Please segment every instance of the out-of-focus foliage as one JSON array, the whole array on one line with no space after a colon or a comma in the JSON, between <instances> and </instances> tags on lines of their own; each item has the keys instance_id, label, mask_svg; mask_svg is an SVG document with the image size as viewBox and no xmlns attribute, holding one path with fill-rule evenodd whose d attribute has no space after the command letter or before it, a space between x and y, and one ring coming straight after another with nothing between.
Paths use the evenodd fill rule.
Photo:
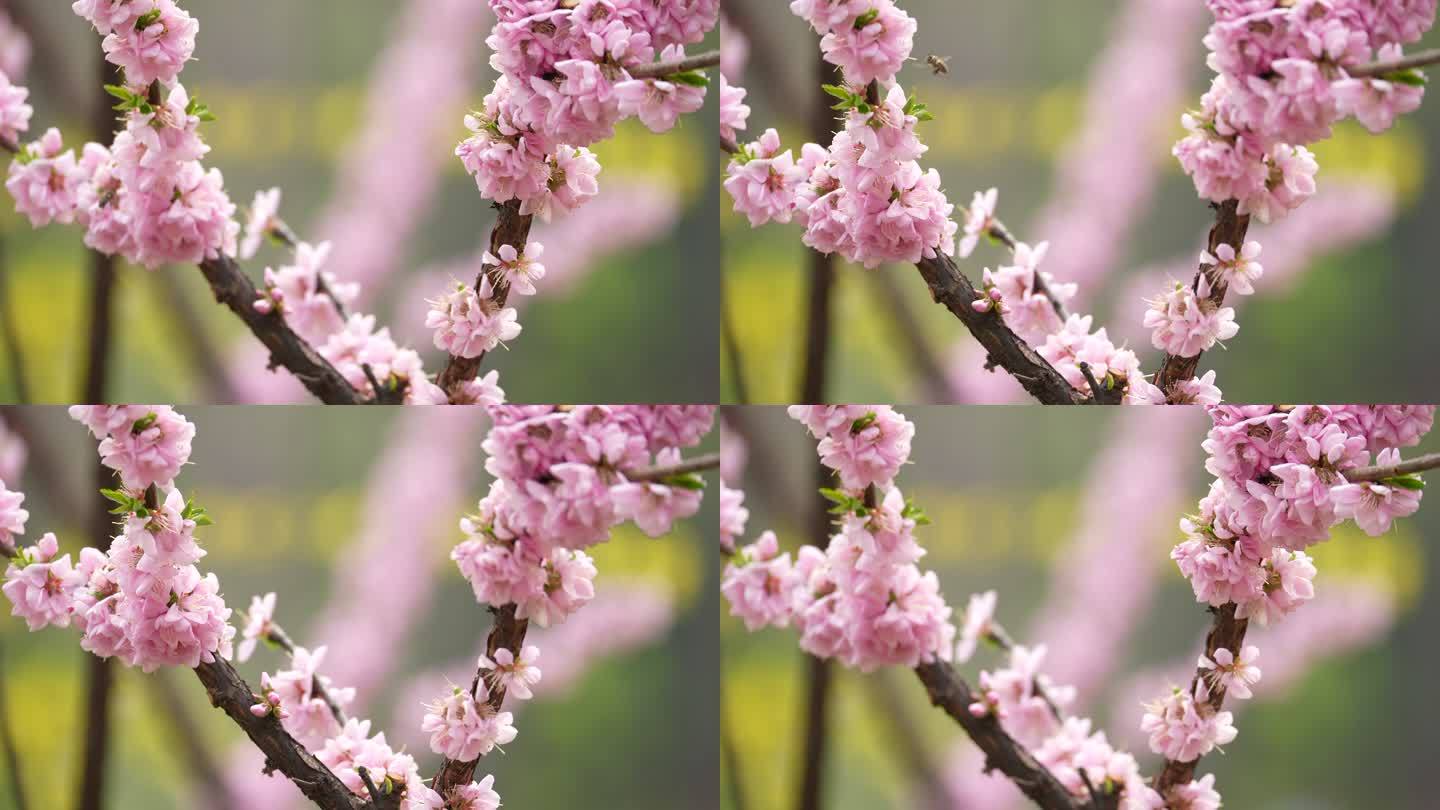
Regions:
<instances>
[{"instance_id":1,"label":"out-of-focus foliage","mask_svg":"<svg viewBox=\"0 0 1440 810\"><path fill-rule=\"evenodd\" d=\"M1383 636L1310 669L1279 698L1265 698L1263 685L1235 718L1240 735L1223 754L1205 758L1201 771L1214 771L1227 807L1267 810L1295 808L1423 810L1434 805L1424 763L1433 758L1434 707L1423 700L1440 660L1433 645L1434 628L1440 620L1440 557L1432 548L1440 532L1440 507L1426 499L1418 513L1376 539L1347 526L1314 548L1318 592L1346 583L1365 583L1394 598L1396 622ZM927 553L920 566L936 571L950 606L962 611L970 593L999 590L997 619L1023 644L1056 641L1031 635L1035 614L1051 593L1083 508L1095 457L1125 429L1125 413L1088 409L902 407L916 425L915 452L896 483L934 522L916 532ZM792 807L797 793L807 670L791 629L748 633L722 604L723 720L733 734L751 809ZM911 763L897 751L894 727L877 701L877 679L889 680L921 738L920 746L942 778L952 773L954 753L968 745L957 726L929 704L914 675L898 667L867 676L837 667L825 775L825 808L919 807ZM1209 618L1169 559L1182 513L1192 511L1208 484L1200 448L1205 420L1199 418L1184 445L1155 448L1156 454L1180 454L1192 467L1188 489L1173 494L1165 520L1147 543L1158 590L1114 666L1116 680L1171 662L1194 659ZM767 464L762 478L752 466L741 484L751 513L747 542L767 528L775 528L786 551L808 541L797 517L780 512L787 499L819 509L823 502L810 486L814 441L779 408L750 407L744 416ZM1131 715L1113 702L1127 697L1112 683L1085 709L1115 741L1134 738L1111 717ZM1108 518L1117 538L1145 529L1136 522L1149 519L1116 507ZM961 670L973 683L979 670L1002 661L984 646ZM1133 752L1150 773L1156 760L1142 742ZM1433 435L1406 456L1440 449L1440 437ZM1279 668L1261 640L1261 665ZM1117 591L1134 585L1117 579Z\"/></svg>"},{"instance_id":2,"label":"out-of-focus foliage","mask_svg":"<svg viewBox=\"0 0 1440 810\"><path fill-rule=\"evenodd\" d=\"M698 515L657 540L626 526L595 551L600 596L637 584L666 595L673 603L673 623L652 642L597 660L566 694L532 700L517 716L518 739L483 762L481 773L494 773L507 807L568 808L583 805L659 810L715 807L718 757L715 704L719 667L713 619L718 604L715 555L717 515L712 495ZM273 408L182 408L197 427L195 453L177 484L216 521L196 534L207 555L199 565L217 574L237 627L252 594L278 592L277 618L301 644L324 645L314 625L333 596L337 565L351 556L376 458L396 433L396 409L353 410L301 406ZM27 633L23 623L8 616L8 604L0 616L0 687L22 757L23 773L32 808L72 805L80 762L88 656L70 629ZM374 640L394 650L394 669L379 691L361 695L368 716L393 739L414 738L423 710L403 688L418 674L470 658L481 645L491 620L447 555L461 538L456 523L487 490L479 428L468 446L452 448L471 457L467 498L436 514L415 514L409 521L422 540L404 544L429 556L435 573L425 588L430 606L407 638ZM222 769L250 746L232 722L211 708L191 672L176 669L152 675L117 667L107 807L194 808L196 783L154 687L159 676L173 683ZM44 437L44 447L75 498L99 497L89 485L95 458L93 440L59 408L27 408L24 417ZM52 529L71 555L88 542L81 515L63 513L62 500L42 487L34 458L22 480L6 484L26 492L31 515L27 537ZM236 665L251 684L282 660L263 644L250 662ZM6 765L0 764L0 810L14 810ZM542 645L541 665L561 669L566 651ZM410 749L429 774L440 761L423 745ZM388 507L405 514L406 498L393 495ZM716 449L714 437L696 452Z\"/></svg>"}]
</instances>

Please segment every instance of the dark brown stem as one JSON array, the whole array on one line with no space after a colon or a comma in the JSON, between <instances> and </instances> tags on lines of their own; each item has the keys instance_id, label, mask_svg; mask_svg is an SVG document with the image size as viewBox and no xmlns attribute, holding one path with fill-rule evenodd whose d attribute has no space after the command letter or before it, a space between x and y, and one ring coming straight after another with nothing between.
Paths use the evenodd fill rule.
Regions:
<instances>
[{"instance_id":1,"label":"dark brown stem","mask_svg":"<svg viewBox=\"0 0 1440 810\"><path fill-rule=\"evenodd\" d=\"M110 739L110 704L113 691L116 666L115 661L92 656L87 659L87 687L83 757L76 806L79 810L98 810L103 806L104 790ZM89 503L89 533L95 548L109 548L113 518L109 513L106 500L92 493ZM96 460L93 472L96 490L112 485L113 472ZM103 399L93 399L86 402L103 402ZM153 496L147 491L147 500Z\"/></svg>"},{"instance_id":2,"label":"dark brown stem","mask_svg":"<svg viewBox=\"0 0 1440 810\"><path fill-rule=\"evenodd\" d=\"M1213 257L1221 244L1228 244L1234 249L1237 256L1241 253L1250 221L1249 215L1239 215L1237 200L1229 200L1216 206L1216 220L1209 233L1208 250ZM1153 382L1169 398L1177 383L1195 378L1201 355L1182 357L1167 354ZM1211 288L1205 306L1222 306L1228 287L1222 278L1210 277ZM1211 266L1202 264L1191 283L1193 288L1197 289L1202 274L1209 273Z\"/></svg>"},{"instance_id":3,"label":"dark brown stem","mask_svg":"<svg viewBox=\"0 0 1440 810\"><path fill-rule=\"evenodd\" d=\"M231 257L223 256L205 261L199 266L218 302L226 306L239 317L271 353L271 367L283 367L290 371L309 391L326 404L366 404L367 400L326 360L317 353L313 347L291 329L277 311L262 315L253 308L258 294L255 286Z\"/></svg>"},{"instance_id":4,"label":"dark brown stem","mask_svg":"<svg viewBox=\"0 0 1440 810\"><path fill-rule=\"evenodd\" d=\"M942 253L931 259L923 259L915 265L929 288L934 301L944 306L967 327L988 353L987 365L1001 367L1014 376L1031 396L1045 404L1068 405L1095 404L1090 399L1072 387L1055 368L1009 328L996 311L976 312L970 304L981 296L951 259Z\"/></svg>"},{"instance_id":5,"label":"dark brown stem","mask_svg":"<svg viewBox=\"0 0 1440 810\"><path fill-rule=\"evenodd\" d=\"M1211 609L1214 614L1212 626L1206 637L1205 655L1213 661L1216 651L1222 648L1230 650L1238 656L1242 648L1248 626L1248 619L1236 619L1236 604L1230 603L1218 609ZM1155 782L1155 789L1163 796L1168 797L1168 793L1176 787L1187 784L1192 780L1199 762L1199 758L1186 762L1166 760L1160 775ZM1199 710L1215 713L1222 708L1226 691L1220 683L1209 684L1209 697ZM1198 668L1189 689L1193 695L1195 685L1207 670Z\"/></svg>"},{"instance_id":6,"label":"dark brown stem","mask_svg":"<svg viewBox=\"0 0 1440 810\"><path fill-rule=\"evenodd\" d=\"M1354 483L1372 481L1378 481L1388 478L1418 473L1440 467L1440 453L1430 453L1394 465L1384 466L1375 466L1358 468L1342 473L1347 481Z\"/></svg>"},{"instance_id":7,"label":"dark brown stem","mask_svg":"<svg viewBox=\"0 0 1440 810\"><path fill-rule=\"evenodd\" d=\"M168 718L189 772L199 784L200 799L207 810L233 810L236 806L207 742L179 692L170 670L163 668L143 678L158 706L160 714Z\"/></svg>"},{"instance_id":8,"label":"dark brown stem","mask_svg":"<svg viewBox=\"0 0 1440 810\"><path fill-rule=\"evenodd\" d=\"M248 710L256 700L252 691L226 659L217 657L213 663L203 663L194 670L206 690L212 705L222 710L241 728L264 755L266 773L278 771L291 780L307 798L324 810L363 810L369 807L369 801L355 795L328 769L290 735L273 714L258 718Z\"/></svg>"},{"instance_id":9,"label":"dark brown stem","mask_svg":"<svg viewBox=\"0 0 1440 810\"><path fill-rule=\"evenodd\" d=\"M515 618L516 606L511 604L494 611L495 621L487 639L486 654L492 661L498 649L508 649L519 659L528 626L528 620ZM445 758L432 782L432 788L447 800L453 790L472 781L480 758L464 761ZM488 696L485 704L491 712L499 712L507 692L502 683L495 682L489 685ZM472 695L477 694L483 671L478 668L471 687Z\"/></svg>"},{"instance_id":10,"label":"dark brown stem","mask_svg":"<svg viewBox=\"0 0 1440 810\"><path fill-rule=\"evenodd\" d=\"M978 699L969 686L948 663L936 661L915 667L915 672L924 686L933 705L941 708L959 724L986 756L986 771L997 770L1004 774L1028 797L1044 810L1083 810L1086 804L1072 794L1022 746L1007 733L992 712L976 718L968 709Z\"/></svg>"},{"instance_id":11,"label":"dark brown stem","mask_svg":"<svg viewBox=\"0 0 1440 810\"><path fill-rule=\"evenodd\" d=\"M809 292L806 313L806 328L800 385L796 404L820 404L826 402L826 384L831 341L833 298L835 279L835 261L832 255L809 251ZM825 143L830 140L837 121L826 95L812 86L806 107L809 117L809 136L816 142ZM836 69L817 55L814 69L820 84L829 83L836 75Z\"/></svg>"},{"instance_id":12,"label":"dark brown stem","mask_svg":"<svg viewBox=\"0 0 1440 810\"><path fill-rule=\"evenodd\" d=\"M510 245L518 252L524 251L532 223L532 216L521 214L519 200L512 200L498 206L498 217L490 237L490 253L498 257L501 246ZM476 377L485 357L483 353L475 358L464 358L451 355L435 383L453 399L463 385ZM509 285L498 269L485 266L477 277L474 287L479 291L484 275L489 275L493 291L493 301L497 307L503 307L508 299Z\"/></svg>"},{"instance_id":13,"label":"dark brown stem","mask_svg":"<svg viewBox=\"0 0 1440 810\"><path fill-rule=\"evenodd\" d=\"M3 750L6 768L9 773L15 810L29 810L22 778L22 771L18 749L10 727L4 684L0 682L0 746ZM0 661L0 671L4 671L3 661Z\"/></svg>"},{"instance_id":14,"label":"dark brown stem","mask_svg":"<svg viewBox=\"0 0 1440 810\"><path fill-rule=\"evenodd\" d=\"M115 257L91 250L92 290L89 312L89 329L87 345L87 360L80 402L84 404L102 404L106 402L110 364L109 357L114 339L113 330L115 288L117 281ZM107 141L113 136L116 125L110 97L103 89L97 87L90 114L92 134L99 140ZM119 83L119 70L102 58L99 62L99 76L101 87Z\"/></svg>"},{"instance_id":15,"label":"dark brown stem","mask_svg":"<svg viewBox=\"0 0 1440 810\"><path fill-rule=\"evenodd\" d=\"M1432 65L1440 62L1440 49L1430 49L1410 54L1393 60L1378 61L1344 69L1351 77L1381 77L1389 73Z\"/></svg>"},{"instance_id":16,"label":"dark brown stem","mask_svg":"<svg viewBox=\"0 0 1440 810\"><path fill-rule=\"evenodd\" d=\"M658 481L675 476L704 471L718 467L720 463L720 454L716 452L693 457L674 464L644 468L625 473L625 477L631 481Z\"/></svg>"},{"instance_id":17,"label":"dark brown stem","mask_svg":"<svg viewBox=\"0 0 1440 810\"><path fill-rule=\"evenodd\" d=\"M799 792L796 805L797 810L821 810L823 797L823 782L828 735L827 728L829 698L833 689L834 669L831 661L807 655L807 696L800 766L801 776Z\"/></svg>"},{"instance_id":18,"label":"dark brown stem","mask_svg":"<svg viewBox=\"0 0 1440 810\"><path fill-rule=\"evenodd\" d=\"M633 79L655 78L661 78L676 74L717 66L720 61L720 50L713 50L675 60L647 64L626 69Z\"/></svg>"}]
</instances>

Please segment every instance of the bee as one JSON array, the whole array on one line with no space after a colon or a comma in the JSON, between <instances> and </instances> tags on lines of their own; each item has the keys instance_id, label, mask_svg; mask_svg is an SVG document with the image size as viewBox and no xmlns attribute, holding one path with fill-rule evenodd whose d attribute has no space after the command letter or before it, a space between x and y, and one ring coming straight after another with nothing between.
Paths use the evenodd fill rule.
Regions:
<instances>
[{"instance_id":1,"label":"bee","mask_svg":"<svg viewBox=\"0 0 1440 810\"><path fill-rule=\"evenodd\" d=\"M949 73L948 62L952 57L947 56L943 57L931 53L926 58L926 63L931 68L933 75L945 75Z\"/></svg>"}]
</instances>

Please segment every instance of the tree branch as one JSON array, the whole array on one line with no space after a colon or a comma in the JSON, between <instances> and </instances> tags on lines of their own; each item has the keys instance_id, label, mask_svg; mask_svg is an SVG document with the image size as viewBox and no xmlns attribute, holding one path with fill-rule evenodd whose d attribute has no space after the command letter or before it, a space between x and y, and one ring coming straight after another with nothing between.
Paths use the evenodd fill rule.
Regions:
<instances>
[{"instance_id":1,"label":"tree branch","mask_svg":"<svg viewBox=\"0 0 1440 810\"><path fill-rule=\"evenodd\" d=\"M217 657L213 663L203 663L193 670L206 689L212 705L224 711L247 735L266 757L266 772L278 771L294 782L304 795L323 810L367 810L369 802L354 794L327 768L289 734L272 714L257 718L248 710L255 701L254 693L227 660Z\"/></svg>"},{"instance_id":2,"label":"tree branch","mask_svg":"<svg viewBox=\"0 0 1440 810\"><path fill-rule=\"evenodd\" d=\"M343 727L347 721L347 716L342 708L323 682L318 672L312 679L312 689L322 697L338 724ZM292 657L297 647L291 638L282 627L272 621L266 638Z\"/></svg>"},{"instance_id":3,"label":"tree branch","mask_svg":"<svg viewBox=\"0 0 1440 810\"><path fill-rule=\"evenodd\" d=\"M720 50L716 49L699 54L665 62L656 62L626 69L633 79L656 78L661 78L676 74L717 66L720 61Z\"/></svg>"},{"instance_id":4,"label":"tree branch","mask_svg":"<svg viewBox=\"0 0 1440 810\"><path fill-rule=\"evenodd\" d=\"M223 255L216 259L208 259L199 265L218 302L225 305L241 319L255 336L271 351L271 367L285 367L313 394L326 404L367 404L367 400L325 359L307 342L292 330L278 311L262 314L253 309L258 290L232 258Z\"/></svg>"},{"instance_id":5,"label":"tree branch","mask_svg":"<svg viewBox=\"0 0 1440 810\"><path fill-rule=\"evenodd\" d=\"M933 301L944 306L963 323L989 353L988 365L1002 367L1018 380L1029 394L1043 404L1073 405L1094 404L1091 400L1071 386L1060 373L1005 324L1001 316L994 311L976 312L970 304L981 296L951 259L942 253L931 259L923 259L915 265L929 288Z\"/></svg>"},{"instance_id":6,"label":"tree branch","mask_svg":"<svg viewBox=\"0 0 1440 810\"><path fill-rule=\"evenodd\" d=\"M1022 746L1007 733L993 714L976 717L970 713L969 706L977 700L969 686L949 664L938 660L915 667L915 672L924 686L933 705L941 708L961 726L986 756L986 770L998 770L1009 778L1028 797L1045 810L1084 810L1085 805L1069 791Z\"/></svg>"},{"instance_id":7,"label":"tree branch","mask_svg":"<svg viewBox=\"0 0 1440 810\"><path fill-rule=\"evenodd\" d=\"M1230 603L1218 609L1211 609L1214 614L1212 626L1206 637L1205 655L1213 661L1216 650L1223 648L1230 650L1238 655L1242 647L1248 626L1248 619L1235 618L1236 604ZM1155 790L1165 797L1176 787L1186 784L1192 780L1199 762L1199 757L1188 762L1166 761L1160 774L1155 783ZM1205 704L1211 712L1220 711L1225 697L1225 690L1222 684L1214 683L1209 686L1209 697ZM1193 695L1195 685L1206 671L1197 667L1197 671L1189 687Z\"/></svg>"},{"instance_id":8,"label":"tree branch","mask_svg":"<svg viewBox=\"0 0 1440 810\"><path fill-rule=\"evenodd\" d=\"M496 651L502 648L509 649L518 660L528 627L528 620L515 618L516 606L511 603L497 610L492 608L496 619L487 639L487 656L494 660ZM445 758L432 781L432 788L448 801L452 790L472 782L479 760L478 756L475 760L462 761ZM504 685L497 682L490 684L486 705L492 711L499 711L507 694ZM477 669L471 688L471 695L476 694L484 670Z\"/></svg>"},{"instance_id":9,"label":"tree branch","mask_svg":"<svg viewBox=\"0 0 1440 810\"><path fill-rule=\"evenodd\" d=\"M683 460L675 464L649 467L625 473L625 478L632 482L651 481L660 481L675 476L704 471L718 467L720 463L720 454L716 452L702 455Z\"/></svg>"},{"instance_id":10,"label":"tree branch","mask_svg":"<svg viewBox=\"0 0 1440 810\"><path fill-rule=\"evenodd\" d=\"M1209 233L1208 252L1214 256L1220 244L1228 244L1234 249L1237 256L1241 253L1250 221L1249 215L1239 215L1238 202L1232 199L1216 206L1216 220ZM1195 377L1201 355L1182 357L1167 354L1154 380L1154 384L1169 397L1176 384ZM1227 285L1223 278L1211 276L1211 289L1207 301L1216 308L1222 305L1227 291ZM1210 265L1201 264L1191 282L1192 288L1197 289L1201 276L1212 269Z\"/></svg>"},{"instance_id":11,"label":"tree branch","mask_svg":"<svg viewBox=\"0 0 1440 810\"><path fill-rule=\"evenodd\" d=\"M1349 76L1357 78L1372 77L1382 77L1386 74L1409 69L1440 63L1440 49L1429 49L1386 61L1378 61L1344 69Z\"/></svg>"},{"instance_id":12,"label":"tree branch","mask_svg":"<svg viewBox=\"0 0 1440 810\"><path fill-rule=\"evenodd\" d=\"M498 256L502 245L510 245L518 252L523 252L531 229L532 216L520 214L520 202L513 199L502 204L497 204L498 216L490 237L490 254ZM435 383L453 399L463 385L476 377L485 357L485 352L474 358L464 358L451 355ZM503 307L508 299L509 283L496 267L485 266L477 277L475 284L476 291L480 289L484 277L488 274L494 294L492 299L497 307Z\"/></svg>"},{"instance_id":13,"label":"tree branch","mask_svg":"<svg viewBox=\"0 0 1440 810\"><path fill-rule=\"evenodd\" d=\"M1362 467L1343 472L1343 476L1348 482L1355 483L1381 480L1393 477L1417 473L1440 467L1440 453L1430 453L1394 465Z\"/></svg>"},{"instance_id":14,"label":"tree branch","mask_svg":"<svg viewBox=\"0 0 1440 810\"><path fill-rule=\"evenodd\" d=\"M1054 296L1038 268L1033 273L1033 285L1034 291L1045 295L1050 302L1053 309L1062 322L1069 317L1064 305ZM1018 245L1018 241L1008 229L1000 220L992 218L986 233L1013 252Z\"/></svg>"}]
</instances>

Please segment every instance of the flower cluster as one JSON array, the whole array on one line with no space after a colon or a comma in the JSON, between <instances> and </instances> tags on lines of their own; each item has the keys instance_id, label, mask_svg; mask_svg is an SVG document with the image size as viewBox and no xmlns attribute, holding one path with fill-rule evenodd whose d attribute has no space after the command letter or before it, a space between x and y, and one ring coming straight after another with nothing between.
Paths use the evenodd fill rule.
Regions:
<instances>
[{"instance_id":1,"label":"flower cluster","mask_svg":"<svg viewBox=\"0 0 1440 810\"><path fill-rule=\"evenodd\" d=\"M194 666L230 655L234 628L227 623L231 613L220 594L215 575L202 575L195 564L204 554L193 535L196 527L210 522L203 512L170 485L179 468L188 460L193 427L171 409L161 406L72 407L71 416L87 425L100 441L101 462L117 472L124 488L104 491L124 520L107 551L86 547L73 565L69 554L58 557L58 540L48 533L33 547L15 550L5 574L4 594L12 602L12 615L24 617L31 630L74 623L82 635L81 647L103 658L116 657L147 672L162 666ZM0 521L5 527L7 549L12 547L26 516L18 498L0 488Z\"/></svg>"},{"instance_id":2,"label":"flower cluster","mask_svg":"<svg viewBox=\"0 0 1440 810\"><path fill-rule=\"evenodd\" d=\"M700 109L708 79L698 72L680 72L655 78L633 78L630 71L659 59L666 62L682 58L684 45L699 42L718 20L718 1L583 0L579 2L491 0L497 21L486 43L492 49L491 64L501 75L480 109L464 118L471 135L455 151L484 197L499 202L519 200L521 213L548 218L576 207L597 193L600 165L587 147L610 137L618 120L635 114L652 131L663 132L673 127L679 115Z\"/></svg>"},{"instance_id":3,"label":"flower cluster","mask_svg":"<svg viewBox=\"0 0 1440 810\"><path fill-rule=\"evenodd\" d=\"M118 255L152 269L168 263L195 263L235 254L239 226L234 220L235 207L225 193L221 173L200 163L210 149L199 136L199 124L212 118L206 106L191 98L179 80L180 71L193 54L198 23L171 0L79 0L72 7L102 34L105 58L122 70L123 84L108 88L118 99L124 125L109 146L87 142L78 153L64 148L60 131L51 128L37 141L20 147L5 182L18 210L35 226L75 223L86 229L85 245L108 255ZM27 125L28 111L7 82L0 95L0 134L12 139Z\"/></svg>"},{"instance_id":4,"label":"flower cluster","mask_svg":"<svg viewBox=\"0 0 1440 810\"><path fill-rule=\"evenodd\" d=\"M1202 197L1217 202L1236 199L1241 212L1268 223L1283 216L1314 194L1317 163L1305 146L1328 137L1333 123L1352 114L1373 133L1389 129L1398 115L1417 109L1423 96L1424 76L1410 69L1373 77L1352 77L1349 71L1370 61L1397 59L1403 44L1414 42L1434 23L1436 0L1208 0L1216 21L1203 41L1210 52L1207 61L1216 76L1198 111L1187 113L1182 120L1188 134L1172 150Z\"/></svg>"},{"instance_id":5,"label":"flower cluster","mask_svg":"<svg viewBox=\"0 0 1440 810\"><path fill-rule=\"evenodd\" d=\"M835 504L839 527L825 550L809 545L802 547L792 563L789 553L780 554L776 536L769 531L735 553L723 572L722 589L733 615L741 618L749 629L795 626L801 635L800 647L816 657L834 658L866 672L891 663L908 666L951 658L956 633L934 572L922 572L915 563L925 554L912 533L925 519L891 483L909 455L913 424L886 406L791 406L790 415L807 426L819 442L820 461L838 474L841 487L824 492Z\"/></svg>"},{"instance_id":6,"label":"flower cluster","mask_svg":"<svg viewBox=\"0 0 1440 810\"><path fill-rule=\"evenodd\" d=\"M877 0L861 2L833 2L829 0L792 0L790 7L792 13L808 22L814 31L822 37L820 47L826 61L842 69L847 85L860 86L875 81L890 83L909 57L913 47L913 39L918 27L915 20L889 0Z\"/></svg>"},{"instance_id":7,"label":"flower cluster","mask_svg":"<svg viewBox=\"0 0 1440 810\"><path fill-rule=\"evenodd\" d=\"M1349 518L1372 536L1387 531L1393 519L1411 514L1418 508L1423 483L1417 476L1403 475L1374 482L1349 483L1345 475L1375 459L1380 466L1399 462L1398 447L1414 445L1432 428L1434 406L1309 406L1217 406L1210 409L1214 425L1203 445L1208 455L1206 469L1216 477L1197 514L1182 519L1180 527L1186 538L1170 554L1200 601L1218 609L1232 604L1235 619L1271 625L1314 598L1317 568L1305 549L1328 538L1331 528ZM1148 705L1143 725L1153 751L1175 761L1189 762L1236 737L1230 713L1218 709L1225 695L1248 698L1261 673L1255 663L1260 651L1252 644L1238 651L1220 648L1198 659L1199 673L1190 690L1178 689Z\"/></svg>"},{"instance_id":8,"label":"flower cluster","mask_svg":"<svg viewBox=\"0 0 1440 810\"><path fill-rule=\"evenodd\" d=\"M795 219L805 227L804 243L822 253L836 253L871 268L890 261L914 262L953 252L957 226L951 218L953 208L941 190L939 172L923 170L917 160L927 149L914 132L918 122L929 118L928 111L896 83L881 98L871 99L841 87L826 88L842 99L840 105L847 109L844 129L836 133L828 148L806 143L797 162L789 150L782 151L778 134L771 128L754 142L740 146L728 166L724 185L734 201L734 210L746 215L752 226ZM730 121L743 122L736 109L748 110L734 97Z\"/></svg>"},{"instance_id":9,"label":"flower cluster","mask_svg":"<svg viewBox=\"0 0 1440 810\"><path fill-rule=\"evenodd\" d=\"M677 475L654 481L631 481L626 473L677 460L679 448L694 446L712 428L713 406L496 406L488 409L495 423L482 446L487 454L486 468L496 479L474 515L460 521L466 537L450 554L482 603L497 607L515 603L518 617L545 626L559 622L592 598L596 567L585 549L607 539L613 526L630 519L652 536L666 533L675 519L690 516L699 508L702 481L695 475Z\"/></svg>"}]
</instances>

